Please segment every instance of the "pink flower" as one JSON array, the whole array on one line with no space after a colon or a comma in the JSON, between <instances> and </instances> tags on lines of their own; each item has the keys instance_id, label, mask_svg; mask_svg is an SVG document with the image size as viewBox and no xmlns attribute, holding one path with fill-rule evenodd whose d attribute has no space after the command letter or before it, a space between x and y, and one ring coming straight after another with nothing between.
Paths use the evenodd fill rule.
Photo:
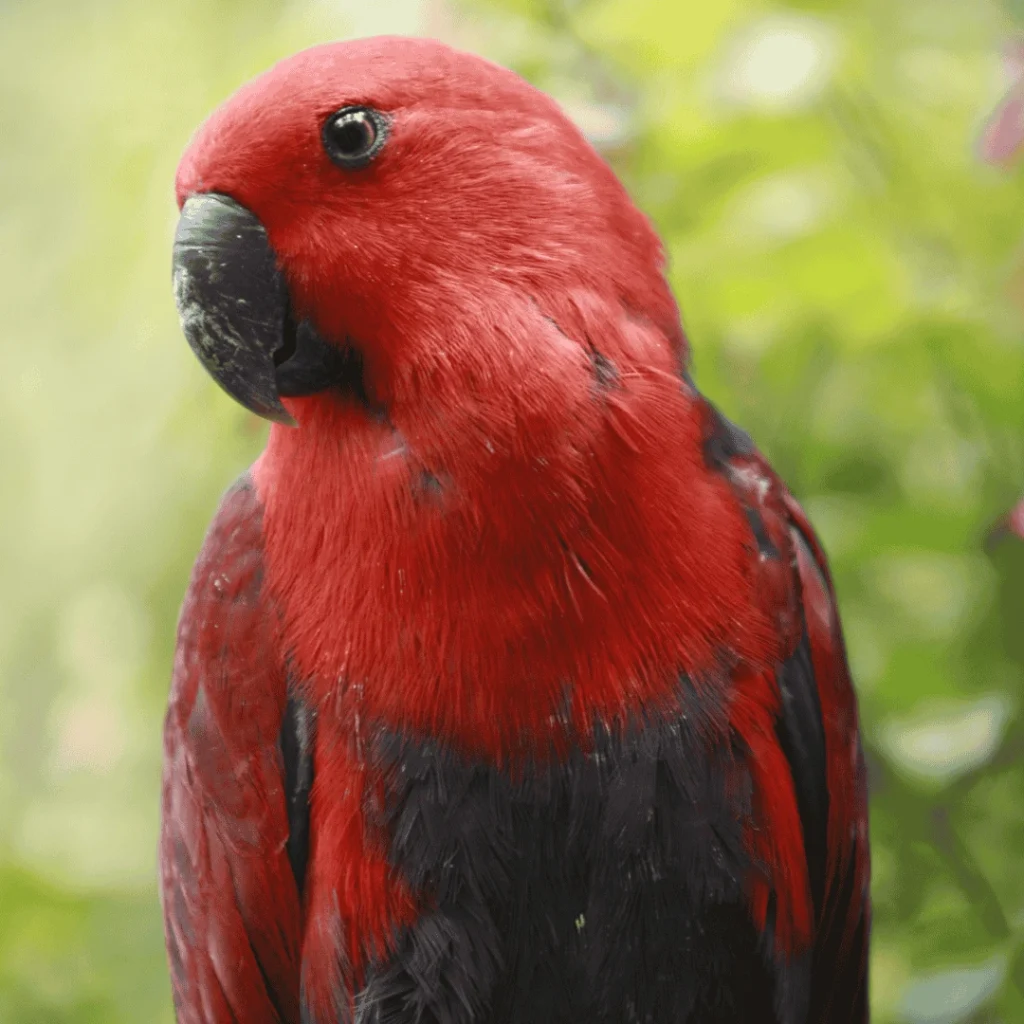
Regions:
<instances>
[{"instance_id":1,"label":"pink flower","mask_svg":"<svg viewBox=\"0 0 1024 1024\"><path fill-rule=\"evenodd\" d=\"M1024 498L1022 498L1013 508L994 525L989 534L988 541L990 546L1002 540L1010 534L1024 540Z\"/></svg>"},{"instance_id":2,"label":"pink flower","mask_svg":"<svg viewBox=\"0 0 1024 1024\"><path fill-rule=\"evenodd\" d=\"M1013 162L1024 147L1024 39L1019 39L1009 45L1004 54L1004 60L1011 82L1009 91L988 121L982 133L980 148L982 158L989 163L1006 166Z\"/></svg>"}]
</instances>

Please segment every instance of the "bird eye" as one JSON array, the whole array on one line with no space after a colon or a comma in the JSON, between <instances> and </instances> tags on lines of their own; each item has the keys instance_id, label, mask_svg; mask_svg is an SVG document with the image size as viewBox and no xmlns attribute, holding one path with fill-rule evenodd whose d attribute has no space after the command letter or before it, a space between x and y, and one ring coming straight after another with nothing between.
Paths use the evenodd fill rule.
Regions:
<instances>
[{"instance_id":1,"label":"bird eye","mask_svg":"<svg viewBox=\"0 0 1024 1024\"><path fill-rule=\"evenodd\" d=\"M348 169L363 167L376 156L386 139L388 123L384 115L369 107L345 107L329 117L322 128L322 141L327 154L334 163Z\"/></svg>"}]
</instances>

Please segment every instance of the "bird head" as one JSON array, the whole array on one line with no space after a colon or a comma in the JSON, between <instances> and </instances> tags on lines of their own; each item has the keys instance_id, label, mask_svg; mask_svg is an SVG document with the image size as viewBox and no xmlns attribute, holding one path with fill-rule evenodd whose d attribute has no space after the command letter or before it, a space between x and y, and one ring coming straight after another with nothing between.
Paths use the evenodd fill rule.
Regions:
<instances>
[{"instance_id":1,"label":"bird head","mask_svg":"<svg viewBox=\"0 0 1024 1024\"><path fill-rule=\"evenodd\" d=\"M220 385L246 408L283 424L296 422L281 398L319 394L380 409L428 388L507 374L519 378L550 357L571 361L585 358L587 296L599 296L656 322L669 347L683 348L676 307L664 279L661 243L609 168L551 99L508 70L434 41L386 37L318 46L281 62L240 89L200 126L179 166L175 188L181 213L174 248L175 293L184 332L197 356Z\"/></svg>"}]
</instances>

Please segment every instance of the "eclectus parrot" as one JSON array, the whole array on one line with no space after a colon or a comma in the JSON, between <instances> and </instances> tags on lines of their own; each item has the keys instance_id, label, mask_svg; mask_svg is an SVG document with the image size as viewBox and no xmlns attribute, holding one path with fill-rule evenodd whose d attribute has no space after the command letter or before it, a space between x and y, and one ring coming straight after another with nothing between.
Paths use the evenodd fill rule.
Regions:
<instances>
[{"instance_id":1,"label":"eclectus parrot","mask_svg":"<svg viewBox=\"0 0 1024 1024\"><path fill-rule=\"evenodd\" d=\"M620 183L553 101L508 71L430 40L382 38L315 47L275 66L220 106L194 137L178 170L174 284L184 335L208 371L243 406L274 421L265 451L224 497L200 553L182 609L165 738L160 876L174 998L180 1024L849 1024L866 1021L869 864L865 774L854 698L826 558L803 512L750 440L697 391L660 241Z\"/></svg>"}]
</instances>

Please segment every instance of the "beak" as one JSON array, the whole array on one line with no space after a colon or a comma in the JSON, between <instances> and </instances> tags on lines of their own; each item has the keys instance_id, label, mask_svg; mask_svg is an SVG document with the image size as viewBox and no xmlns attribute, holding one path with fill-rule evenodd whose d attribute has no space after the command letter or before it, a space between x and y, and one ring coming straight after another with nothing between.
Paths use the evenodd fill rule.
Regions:
<instances>
[{"instance_id":1,"label":"beak","mask_svg":"<svg viewBox=\"0 0 1024 1024\"><path fill-rule=\"evenodd\" d=\"M295 427L296 423L281 402L281 396L310 394L336 384L344 374L345 354L319 336L307 320L297 325L291 317L288 290L264 226L253 213L226 195L202 192L188 198L182 208L173 246L173 283L182 329L194 353L219 386L244 407L265 418Z\"/></svg>"}]
</instances>

